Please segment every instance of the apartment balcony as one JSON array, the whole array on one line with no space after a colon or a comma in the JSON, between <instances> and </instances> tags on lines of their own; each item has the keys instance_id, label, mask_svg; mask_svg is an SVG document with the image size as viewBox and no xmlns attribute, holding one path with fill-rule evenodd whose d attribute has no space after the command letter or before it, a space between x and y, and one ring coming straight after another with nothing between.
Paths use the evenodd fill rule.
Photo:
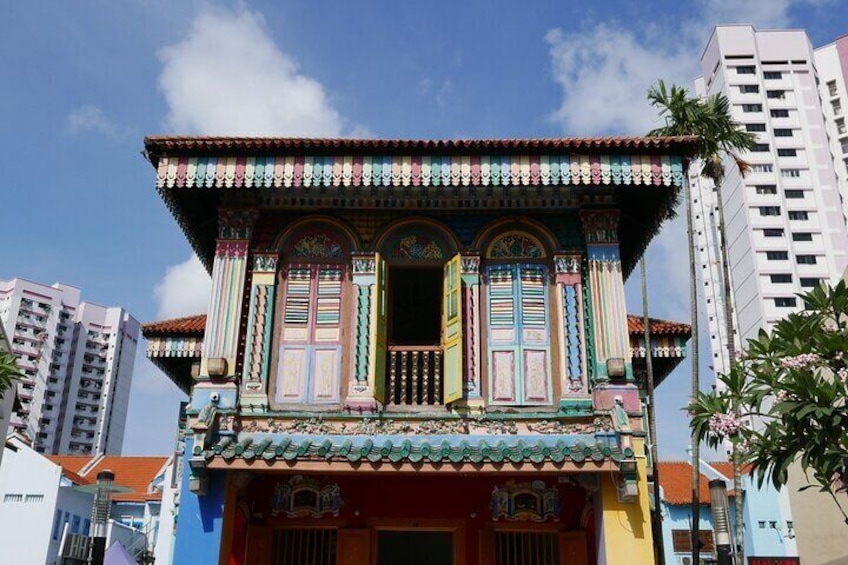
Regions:
<instances>
[{"instance_id":1,"label":"apartment balcony","mask_svg":"<svg viewBox=\"0 0 848 565\"><path fill-rule=\"evenodd\" d=\"M386 398L387 404L397 406L438 406L442 404L443 390L442 376L443 372L443 352L441 346L388 346L387 368L388 378L386 390Z\"/></svg>"}]
</instances>

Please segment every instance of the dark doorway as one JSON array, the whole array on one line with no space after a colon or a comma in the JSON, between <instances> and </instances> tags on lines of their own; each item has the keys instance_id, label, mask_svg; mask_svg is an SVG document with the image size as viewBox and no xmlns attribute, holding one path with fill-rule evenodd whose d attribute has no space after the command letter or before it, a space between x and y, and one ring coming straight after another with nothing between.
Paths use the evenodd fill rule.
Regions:
<instances>
[{"instance_id":1,"label":"dark doorway","mask_svg":"<svg viewBox=\"0 0 848 565\"><path fill-rule=\"evenodd\" d=\"M443 268L390 268L388 276L389 311L389 340L392 345L439 345L441 338L441 303Z\"/></svg>"},{"instance_id":2,"label":"dark doorway","mask_svg":"<svg viewBox=\"0 0 848 565\"><path fill-rule=\"evenodd\" d=\"M421 531L379 531L378 536L378 565L453 565L453 532Z\"/></svg>"}]
</instances>

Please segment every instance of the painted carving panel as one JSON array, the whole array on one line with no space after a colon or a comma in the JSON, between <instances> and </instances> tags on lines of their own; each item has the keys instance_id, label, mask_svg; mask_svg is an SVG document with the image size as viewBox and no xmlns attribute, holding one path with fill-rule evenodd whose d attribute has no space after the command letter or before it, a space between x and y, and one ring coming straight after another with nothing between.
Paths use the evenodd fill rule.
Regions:
<instances>
[{"instance_id":1,"label":"painted carving panel","mask_svg":"<svg viewBox=\"0 0 848 565\"><path fill-rule=\"evenodd\" d=\"M304 397L305 388L308 365L308 353L306 348L284 347L280 349L278 372L278 384L276 390L276 400L283 403L300 402Z\"/></svg>"},{"instance_id":2,"label":"painted carving panel","mask_svg":"<svg viewBox=\"0 0 848 565\"><path fill-rule=\"evenodd\" d=\"M513 350L494 350L491 355L492 395L493 402L506 403L516 401L515 387L516 377L516 352Z\"/></svg>"}]
</instances>

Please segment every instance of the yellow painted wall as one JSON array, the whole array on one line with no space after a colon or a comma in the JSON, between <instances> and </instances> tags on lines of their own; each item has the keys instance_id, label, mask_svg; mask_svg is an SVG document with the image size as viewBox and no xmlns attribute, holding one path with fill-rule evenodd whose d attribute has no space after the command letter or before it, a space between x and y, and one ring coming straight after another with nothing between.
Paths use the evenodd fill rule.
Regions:
<instances>
[{"instance_id":1,"label":"yellow painted wall","mask_svg":"<svg viewBox=\"0 0 848 565\"><path fill-rule=\"evenodd\" d=\"M633 503L619 503L615 481L618 476L606 472L601 477L602 532L605 555L607 565L629 563L643 565L653 565L655 561L650 515L650 506L646 475L646 463L644 455L644 441L639 438L633 438L633 450L637 454L638 480L638 497ZM599 559L599 565L604 563Z\"/></svg>"}]
</instances>

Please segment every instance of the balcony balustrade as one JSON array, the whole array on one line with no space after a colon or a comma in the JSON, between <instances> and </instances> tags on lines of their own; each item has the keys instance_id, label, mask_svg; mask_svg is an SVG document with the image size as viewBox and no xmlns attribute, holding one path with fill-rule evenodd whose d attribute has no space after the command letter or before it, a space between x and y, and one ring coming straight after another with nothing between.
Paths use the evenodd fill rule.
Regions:
<instances>
[{"instance_id":1,"label":"balcony balustrade","mask_svg":"<svg viewBox=\"0 0 848 565\"><path fill-rule=\"evenodd\" d=\"M442 376L443 366L443 354L441 346L396 346L388 346L388 378L386 390L386 401L388 405L403 406L438 406L442 404L443 390Z\"/></svg>"}]
</instances>

